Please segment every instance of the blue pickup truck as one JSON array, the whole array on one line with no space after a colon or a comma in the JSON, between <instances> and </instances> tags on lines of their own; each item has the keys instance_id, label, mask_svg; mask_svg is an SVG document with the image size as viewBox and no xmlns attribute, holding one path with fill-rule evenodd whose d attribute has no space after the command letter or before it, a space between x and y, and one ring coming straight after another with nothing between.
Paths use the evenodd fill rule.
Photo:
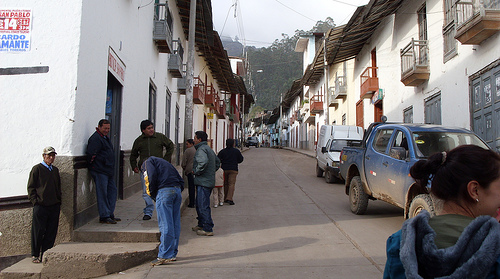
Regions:
<instances>
[{"instance_id":1,"label":"blue pickup truck","mask_svg":"<svg viewBox=\"0 0 500 279\"><path fill-rule=\"evenodd\" d=\"M424 159L437 152L447 151L464 144L473 144L488 149L488 145L472 132L466 129L445 127L439 125L417 124L372 123L367 130L360 146L344 147L341 154L340 163L340 174L345 181L345 192L349 196L351 212L360 215L366 212L369 199L376 199L384 201L404 209L405 218L415 217L422 208L434 214L434 203L429 193L418 191L415 182L409 174L410 167L418 160Z\"/></svg>"}]
</instances>

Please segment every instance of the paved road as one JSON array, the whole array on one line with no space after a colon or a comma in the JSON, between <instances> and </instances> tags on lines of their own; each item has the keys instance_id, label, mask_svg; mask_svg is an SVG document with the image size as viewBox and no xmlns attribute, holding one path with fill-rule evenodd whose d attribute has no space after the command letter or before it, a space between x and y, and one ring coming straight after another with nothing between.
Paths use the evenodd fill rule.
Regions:
<instances>
[{"instance_id":1,"label":"paved road","mask_svg":"<svg viewBox=\"0 0 500 279\"><path fill-rule=\"evenodd\" d=\"M341 184L326 184L323 178L315 177L315 159L291 151L265 148L252 148L244 153L245 160L240 166L234 201L236 205L213 208L212 212L215 225L213 238L197 236L190 228L196 224L196 214L194 209L187 208L183 213L181 239L177 262L163 266L151 267L147 264L103 278L320 278L381 278L385 260L385 241L389 235L399 229L403 221L401 210L379 201L371 201L366 214L362 216L353 215L349 210L348 199Z\"/></svg>"}]
</instances>

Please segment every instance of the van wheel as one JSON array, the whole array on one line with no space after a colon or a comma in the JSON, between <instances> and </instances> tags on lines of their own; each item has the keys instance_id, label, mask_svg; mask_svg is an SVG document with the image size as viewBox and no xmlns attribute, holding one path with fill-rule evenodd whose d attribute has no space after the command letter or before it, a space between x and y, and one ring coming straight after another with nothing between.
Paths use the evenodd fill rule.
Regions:
<instances>
[{"instance_id":1,"label":"van wheel","mask_svg":"<svg viewBox=\"0 0 500 279\"><path fill-rule=\"evenodd\" d=\"M334 183L338 180L336 178L330 171L326 170L325 173L325 181L328 183Z\"/></svg>"},{"instance_id":2,"label":"van wheel","mask_svg":"<svg viewBox=\"0 0 500 279\"><path fill-rule=\"evenodd\" d=\"M360 176L356 176L354 177L353 177L350 183L349 196L350 204L350 208L353 213L357 215L362 215L366 212L368 204L368 196L365 192L363 188Z\"/></svg>"},{"instance_id":3,"label":"van wheel","mask_svg":"<svg viewBox=\"0 0 500 279\"><path fill-rule=\"evenodd\" d=\"M435 211L433 202L431 197L427 194L420 194L415 197L411 202L408 213L408 218L412 218L419 214L422 210L425 210L429 212L431 216L435 216Z\"/></svg>"},{"instance_id":4,"label":"van wheel","mask_svg":"<svg viewBox=\"0 0 500 279\"><path fill-rule=\"evenodd\" d=\"M322 177L323 175L323 171L317 164L316 169L316 176L318 177Z\"/></svg>"}]
</instances>

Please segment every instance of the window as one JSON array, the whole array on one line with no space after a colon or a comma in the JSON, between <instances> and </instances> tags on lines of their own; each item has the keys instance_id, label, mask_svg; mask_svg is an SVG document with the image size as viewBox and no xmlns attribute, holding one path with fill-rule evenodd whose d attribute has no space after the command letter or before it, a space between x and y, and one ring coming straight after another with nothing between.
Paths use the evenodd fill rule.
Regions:
<instances>
[{"instance_id":1,"label":"window","mask_svg":"<svg viewBox=\"0 0 500 279\"><path fill-rule=\"evenodd\" d=\"M373 148L377 151L383 153L385 153L391 137L393 130L391 129L383 129L378 131L373 142Z\"/></svg>"},{"instance_id":2,"label":"window","mask_svg":"<svg viewBox=\"0 0 500 279\"><path fill-rule=\"evenodd\" d=\"M167 87L166 95L166 99L165 118L165 130L164 132L167 137L170 138L170 125L171 107L171 93Z\"/></svg>"},{"instance_id":3,"label":"window","mask_svg":"<svg viewBox=\"0 0 500 279\"><path fill-rule=\"evenodd\" d=\"M342 116L342 125L347 125L346 122L346 116L345 112Z\"/></svg>"},{"instance_id":4,"label":"window","mask_svg":"<svg viewBox=\"0 0 500 279\"><path fill-rule=\"evenodd\" d=\"M426 100L425 101L425 112L424 110L425 118L425 123L428 124L435 124L440 125L442 124L441 117L441 97L440 93L433 96Z\"/></svg>"},{"instance_id":5,"label":"window","mask_svg":"<svg viewBox=\"0 0 500 279\"><path fill-rule=\"evenodd\" d=\"M400 160L405 160L408 156L408 149L409 151L408 145L408 141L406 136L402 131L398 130L395 137L394 141L391 147L390 154L391 157Z\"/></svg>"},{"instance_id":6,"label":"window","mask_svg":"<svg viewBox=\"0 0 500 279\"><path fill-rule=\"evenodd\" d=\"M413 108L411 105L410 107L405 109L403 112L404 113L403 118L403 122L406 123L413 123Z\"/></svg>"},{"instance_id":7,"label":"window","mask_svg":"<svg viewBox=\"0 0 500 279\"><path fill-rule=\"evenodd\" d=\"M454 18L455 11L456 7L453 3L457 0L444 0L444 14L445 12L444 19L443 34L444 44L444 55L443 59L445 63L452 58L457 54L456 49L456 42L455 38L456 30L456 24Z\"/></svg>"},{"instance_id":8,"label":"window","mask_svg":"<svg viewBox=\"0 0 500 279\"><path fill-rule=\"evenodd\" d=\"M153 122L154 127L156 123L156 86L151 82L150 81L149 90L149 102L148 119Z\"/></svg>"}]
</instances>

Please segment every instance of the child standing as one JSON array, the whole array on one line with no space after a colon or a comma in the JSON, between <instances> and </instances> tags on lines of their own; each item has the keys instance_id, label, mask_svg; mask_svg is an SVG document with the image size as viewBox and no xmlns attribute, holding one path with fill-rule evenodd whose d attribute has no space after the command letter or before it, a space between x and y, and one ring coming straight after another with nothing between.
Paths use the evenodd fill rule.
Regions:
<instances>
[{"instance_id":1,"label":"child standing","mask_svg":"<svg viewBox=\"0 0 500 279\"><path fill-rule=\"evenodd\" d=\"M224 173L221 167L216 171L215 178L215 187L213 188L212 197L214 205L214 209L218 207L218 205L223 206L223 201L224 195L223 197Z\"/></svg>"}]
</instances>

